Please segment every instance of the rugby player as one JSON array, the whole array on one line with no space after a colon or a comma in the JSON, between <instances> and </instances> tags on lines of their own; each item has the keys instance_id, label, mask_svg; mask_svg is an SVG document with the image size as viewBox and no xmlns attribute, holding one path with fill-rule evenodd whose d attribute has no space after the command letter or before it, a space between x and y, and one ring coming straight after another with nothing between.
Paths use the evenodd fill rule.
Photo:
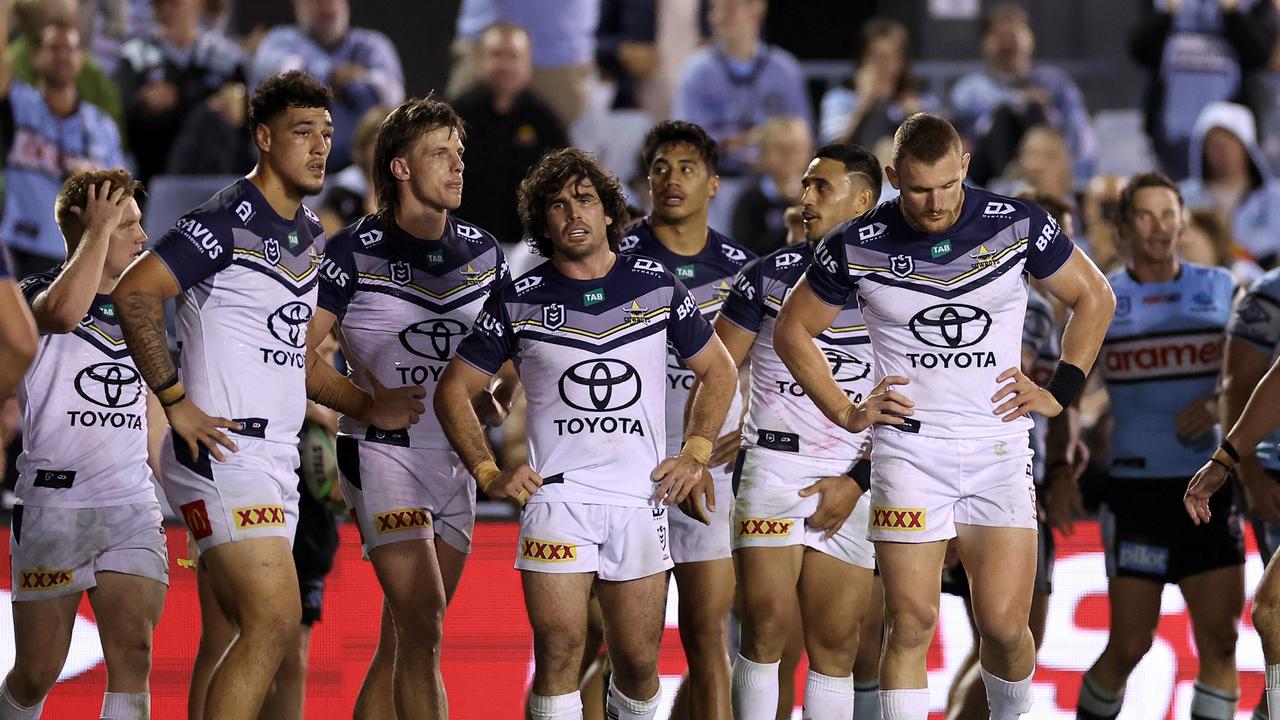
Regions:
<instances>
[{"instance_id":1,"label":"rugby player","mask_svg":"<svg viewBox=\"0 0 1280 720\"><path fill-rule=\"evenodd\" d=\"M869 517L867 432L851 435L825 417L794 381L774 349L774 330L778 311L813 259L813 248L827 233L875 207L882 186L881 172L874 155L856 145L834 144L819 148L802 177L802 204L806 244L784 247L747 265L736 279L714 327L738 366L750 360L750 402L742 433L743 447L735 468L736 499L732 526L735 563L743 595L742 644L733 667L733 707L737 720L773 720L779 701L779 666L798 607L810 665L804 691L804 717L816 720L849 720L854 714L855 692L853 674L860 621L870 602L875 554L865 532ZM858 403L873 389L870 343L855 296L850 298L830 324L816 338L816 346L842 392Z\"/></svg>"},{"instance_id":2,"label":"rugby player","mask_svg":"<svg viewBox=\"0 0 1280 720\"><path fill-rule=\"evenodd\" d=\"M621 720L653 719L660 701L657 667L670 561L666 507L688 499L700 506L696 513L716 510L716 500L706 466L736 385L733 364L688 290L655 259L616 253L628 217L620 186L591 156L572 148L548 153L521 183L519 198L524 232L536 251L549 259L492 295L437 387L434 406L448 438L481 487L492 497L529 499L521 516L518 562L534 639L535 669L529 707L533 719L581 719L578 684L587 627L587 604L593 588L599 598L612 668L607 716ZM504 362L514 359L528 400L529 464L498 470L471 404ZM668 343L704 385L694 398L681 453L665 459Z\"/></svg>"},{"instance_id":3,"label":"rugby player","mask_svg":"<svg viewBox=\"0 0 1280 720\"><path fill-rule=\"evenodd\" d=\"M630 227L620 244L620 253L642 255L659 261L688 288L701 313L711 321L719 310L733 278L755 254L707 225L708 204L718 187L719 146L699 125L668 120L654 126L644 138L641 163L646 170L653 203L651 214ZM732 495L729 463L739 447L741 403L737 391L709 463L716 487L717 507L708 525L676 508L670 513L670 548L679 595L679 631L689 668L688 681L682 691L687 697L689 717L710 720L728 720L730 710L727 617L733 603L735 580L729 530ZM668 457L679 453L683 438L685 407L695 375L671 354L667 366L666 420Z\"/></svg>"},{"instance_id":4,"label":"rugby player","mask_svg":"<svg viewBox=\"0 0 1280 720\"><path fill-rule=\"evenodd\" d=\"M171 430L163 446L162 468L167 496L194 539L215 600L239 631L208 677L193 673L192 704L208 718L238 720L256 717L267 688L301 620L298 582L290 547L297 515L297 437L309 398L384 428L401 429L417 420L424 391L417 387L386 389L375 382L372 398L307 349L307 326L313 314L325 238L317 218L301 201L322 188L332 135L329 90L304 73L295 71L267 78L250 101L250 124L259 155L255 169L179 220L174 228L127 270L112 294L130 351L142 376L164 406ZM163 321L163 301L176 296L181 372L170 357Z\"/></svg>"},{"instance_id":5,"label":"rugby player","mask_svg":"<svg viewBox=\"0 0 1280 720\"><path fill-rule=\"evenodd\" d=\"M855 434L875 424L871 462L871 538L884 585L887 635L881 670L881 709L886 720L923 720L930 712L925 659L938 615L940 573L949 540L954 538L969 577L975 621L981 637L980 664L993 720L1010 720L1030 711L1034 652L1028 621L1036 564L1036 513L1028 433L1033 412L1055 417L1078 394L1111 319L1115 300L1101 272L1061 231L1056 221L1034 204L964 185L970 160L953 126L938 116L918 112L897 129L886 175L900 195L831 235L819 245L804 280L796 286L779 315L773 338L778 352L800 385L829 419ZM855 291L872 341L877 389L855 404L832 378L831 367L811 340L826 330ZM1020 369L1020 338L1027 300L1023 271L1041 279L1046 290L1074 311L1064 336L1062 357L1047 388L1035 384Z\"/></svg>"},{"instance_id":6,"label":"rugby player","mask_svg":"<svg viewBox=\"0 0 1280 720\"><path fill-rule=\"evenodd\" d=\"M407 100L389 114L376 132L372 178L379 209L331 237L321 271L318 311L310 326L309 342L316 346L337 326L346 360L356 384L372 390L366 376L388 385L417 384L431 391L492 290L508 281L504 255L492 234L453 216L462 198L465 133L461 119L447 103L430 98ZM400 720L445 717L447 704L440 672L441 625L445 608L458 584L470 547L475 518L475 487L468 470L452 450L433 413L407 430L391 431L346 415L339 420L338 455L343 491L360 531L364 552L372 562L385 595L393 631L393 643L379 643L369 675L394 670L394 713ZM371 695L380 682L370 676L357 703L357 717L383 717L389 712ZM503 383L502 406L508 406L514 383Z\"/></svg>"},{"instance_id":7,"label":"rugby player","mask_svg":"<svg viewBox=\"0 0 1280 720\"><path fill-rule=\"evenodd\" d=\"M19 387L23 444L10 534L15 661L0 690L0 719L29 720L40 717L44 699L61 674L82 595L87 595L96 617L108 674L101 716L110 720L144 720L150 716L151 635L162 610L168 581L168 564L162 515L147 462L147 407L151 399L128 352L109 292L146 242L135 197L141 187L125 169L76 172L62 184L53 212L65 240L68 260L59 267L29 276L20 284L41 333L36 358Z\"/></svg>"}]
</instances>

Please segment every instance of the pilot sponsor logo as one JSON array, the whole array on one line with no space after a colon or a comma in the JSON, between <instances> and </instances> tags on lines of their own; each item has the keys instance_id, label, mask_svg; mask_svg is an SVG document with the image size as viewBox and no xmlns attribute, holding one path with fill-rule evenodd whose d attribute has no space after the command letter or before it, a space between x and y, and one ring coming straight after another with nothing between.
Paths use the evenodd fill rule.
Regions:
<instances>
[{"instance_id":1,"label":"pilot sponsor logo","mask_svg":"<svg viewBox=\"0 0 1280 720\"><path fill-rule=\"evenodd\" d=\"M876 529L896 531L916 531L926 529L926 508L911 508L877 507L873 506L871 528Z\"/></svg>"},{"instance_id":2,"label":"pilot sponsor logo","mask_svg":"<svg viewBox=\"0 0 1280 720\"><path fill-rule=\"evenodd\" d=\"M529 538L521 538L520 542L521 548L521 556L525 559L543 562L568 562L577 560L576 546L572 544Z\"/></svg>"},{"instance_id":3,"label":"pilot sponsor logo","mask_svg":"<svg viewBox=\"0 0 1280 720\"><path fill-rule=\"evenodd\" d=\"M1120 382L1145 380L1192 375L1216 374L1221 367L1223 338L1220 333L1207 332L1199 334L1135 339L1106 343L1103 347L1103 366L1108 380Z\"/></svg>"},{"instance_id":4,"label":"pilot sponsor logo","mask_svg":"<svg viewBox=\"0 0 1280 720\"><path fill-rule=\"evenodd\" d=\"M42 591L55 589L69 585L73 578L73 572L69 570L54 570L43 568L35 568L30 570L21 570L20 575L19 589L25 591Z\"/></svg>"},{"instance_id":5,"label":"pilot sponsor logo","mask_svg":"<svg viewBox=\"0 0 1280 720\"><path fill-rule=\"evenodd\" d=\"M375 514L373 518L375 523L375 531L379 536L385 533L420 528L427 528L431 526L431 516L428 510L424 508L403 508Z\"/></svg>"},{"instance_id":6,"label":"pilot sponsor logo","mask_svg":"<svg viewBox=\"0 0 1280 720\"><path fill-rule=\"evenodd\" d=\"M204 500L197 500L181 505L179 509L185 523L193 538L197 540L212 536L212 528Z\"/></svg>"},{"instance_id":7,"label":"pilot sponsor logo","mask_svg":"<svg viewBox=\"0 0 1280 720\"><path fill-rule=\"evenodd\" d=\"M588 307L604 301L605 297L603 288L597 288L584 293L582 297L583 306Z\"/></svg>"},{"instance_id":8,"label":"pilot sponsor logo","mask_svg":"<svg viewBox=\"0 0 1280 720\"><path fill-rule=\"evenodd\" d=\"M1168 571L1169 552L1167 548L1137 543L1123 541L1118 544L1117 566L1122 569L1152 574L1162 575Z\"/></svg>"},{"instance_id":9,"label":"pilot sponsor logo","mask_svg":"<svg viewBox=\"0 0 1280 720\"><path fill-rule=\"evenodd\" d=\"M234 524L238 530L252 529L257 527L282 526L286 524L284 507L279 505L260 505L233 509Z\"/></svg>"},{"instance_id":10,"label":"pilot sponsor logo","mask_svg":"<svg viewBox=\"0 0 1280 720\"><path fill-rule=\"evenodd\" d=\"M740 537L784 537L789 535L794 524L794 520L788 519L746 518L737 520L738 525L737 532Z\"/></svg>"},{"instance_id":11,"label":"pilot sponsor logo","mask_svg":"<svg viewBox=\"0 0 1280 720\"><path fill-rule=\"evenodd\" d=\"M217 259L223 253L223 248L209 229L193 218L183 218L177 222L176 228L186 236L197 248L211 259Z\"/></svg>"}]
</instances>

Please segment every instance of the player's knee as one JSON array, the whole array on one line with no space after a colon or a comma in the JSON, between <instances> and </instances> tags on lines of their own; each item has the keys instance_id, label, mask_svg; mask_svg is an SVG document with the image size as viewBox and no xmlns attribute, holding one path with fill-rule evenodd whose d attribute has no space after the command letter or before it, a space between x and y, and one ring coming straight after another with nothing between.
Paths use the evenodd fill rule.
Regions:
<instances>
[{"instance_id":1,"label":"player's knee","mask_svg":"<svg viewBox=\"0 0 1280 720\"><path fill-rule=\"evenodd\" d=\"M1231 618L1227 618L1195 630L1195 636L1198 653L1202 658L1211 657L1218 660L1234 657L1238 637L1237 622L1233 622Z\"/></svg>"},{"instance_id":2,"label":"player's knee","mask_svg":"<svg viewBox=\"0 0 1280 720\"><path fill-rule=\"evenodd\" d=\"M123 637L115 637L105 643L104 651L109 663L117 665L117 670L126 670L132 673L141 673L145 675L150 672L152 652L152 637L150 632L143 632L136 635L128 634Z\"/></svg>"},{"instance_id":3,"label":"player's knee","mask_svg":"<svg viewBox=\"0 0 1280 720\"><path fill-rule=\"evenodd\" d=\"M998 621L989 623L982 628L980 634L982 642L986 645L994 648L1002 654L1013 654L1026 642L1030 641L1030 630L1025 622Z\"/></svg>"},{"instance_id":4,"label":"player's knee","mask_svg":"<svg viewBox=\"0 0 1280 720\"><path fill-rule=\"evenodd\" d=\"M552 675L558 675L568 671L576 676L581 663L585 645L582 637L577 633L552 631L539 633L535 640L536 658L539 668Z\"/></svg>"},{"instance_id":5,"label":"player's knee","mask_svg":"<svg viewBox=\"0 0 1280 720\"><path fill-rule=\"evenodd\" d=\"M713 621L704 620L690 623L682 620L679 628L682 644L687 655L694 657L710 657L718 654L723 655L726 651L726 643L725 630L723 626L723 618Z\"/></svg>"},{"instance_id":6,"label":"player's knee","mask_svg":"<svg viewBox=\"0 0 1280 720\"><path fill-rule=\"evenodd\" d=\"M61 671L61 664L58 659L44 654L18 658L6 681L12 695L31 702L25 704L31 704L46 696L56 683Z\"/></svg>"},{"instance_id":7,"label":"player's knee","mask_svg":"<svg viewBox=\"0 0 1280 720\"><path fill-rule=\"evenodd\" d=\"M742 619L747 626L744 630L743 645L749 647L758 661L764 656L776 659L782 652L793 629L793 607L773 597L765 597L749 602L746 608L746 617Z\"/></svg>"},{"instance_id":8,"label":"player's knee","mask_svg":"<svg viewBox=\"0 0 1280 720\"><path fill-rule=\"evenodd\" d=\"M938 609L927 603L900 603L886 609L886 625L889 645L901 647L927 646L932 638L938 617Z\"/></svg>"},{"instance_id":9,"label":"player's knee","mask_svg":"<svg viewBox=\"0 0 1280 720\"><path fill-rule=\"evenodd\" d=\"M443 610L429 611L420 608L417 612L409 613L396 617L396 628L401 648L407 645L415 653L435 654L439 651L443 633Z\"/></svg>"},{"instance_id":10,"label":"player's knee","mask_svg":"<svg viewBox=\"0 0 1280 720\"><path fill-rule=\"evenodd\" d=\"M627 647L609 649L609 657L613 673L628 685L641 684L656 674L658 650L657 643L629 643Z\"/></svg>"},{"instance_id":11,"label":"player's knee","mask_svg":"<svg viewBox=\"0 0 1280 720\"><path fill-rule=\"evenodd\" d=\"M1129 629L1122 634L1117 635L1114 633L1108 644L1108 648L1113 655L1117 663L1126 673L1132 670L1150 649L1154 639L1154 631L1148 631Z\"/></svg>"},{"instance_id":12,"label":"player's knee","mask_svg":"<svg viewBox=\"0 0 1280 720\"><path fill-rule=\"evenodd\" d=\"M256 641L270 639L279 644L283 638L291 644L301 624L302 615L300 603L278 602L249 603L238 613L239 617L240 641Z\"/></svg>"},{"instance_id":13,"label":"player's knee","mask_svg":"<svg viewBox=\"0 0 1280 720\"><path fill-rule=\"evenodd\" d=\"M858 635L855 627L834 627L830 624L824 627L815 627L813 632L805 632L805 647L810 659L810 664L823 674L842 676L855 664L858 645ZM831 670L825 673L823 669Z\"/></svg>"}]
</instances>

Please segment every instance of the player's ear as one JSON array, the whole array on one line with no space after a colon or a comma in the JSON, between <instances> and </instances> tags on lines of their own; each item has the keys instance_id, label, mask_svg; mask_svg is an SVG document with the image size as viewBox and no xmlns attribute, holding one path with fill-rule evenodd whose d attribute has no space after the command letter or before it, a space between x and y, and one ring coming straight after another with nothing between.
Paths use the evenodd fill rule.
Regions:
<instances>
[{"instance_id":1,"label":"player's ear","mask_svg":"<svg viewBox=\"0 0 1280 720\"><path fill-rule=\"evenodd\" d=\"M258 123L254 129L254 139L259 152L270 153L271 137L270 130L267 123Z\"/></svg>"},{"instance_id":2,"label":"player's ear","mask_svg":"<svg viewBox=\"0 0 1280 720\"><path fill-rule=\"evenodd\" d=\"M719 176L713 173L709 185L709 191L708 198L713 198L717 196L719 184Z\"/></svg>"},{"instance_id":3,"label":"player's ear","mask_svg":"<svg viewBox=\"0 0 1280 720\"><path fill-rule=\"evenodd\" d=\"M894 189L901 190L900 180L896 171L892 165L884 165L884 175ZM965 167L967 171L967 165Z\"/></svg>"},{"instance_id":4,"label":"player's ear","mask_svg":"<svg viewBox=\"0 0 1280 720\"><path fill-rule=\"evenodd\" d=\"M962 181L967 178L967 175L970 164L971 156L969 152L963 152L961 159Z\"/></svg>"},{"instance_id":5,"label":"player's ear","mask_svg":"<svg viewBox=\"0 0 1280 720\"><path fill-rule=\"evenodd\" d=\"M410 178L410 172L406 160L401 157L394 157L390 162L390 168L393 176L400 181L408 181Z\"/></svg>"}]
</instances>

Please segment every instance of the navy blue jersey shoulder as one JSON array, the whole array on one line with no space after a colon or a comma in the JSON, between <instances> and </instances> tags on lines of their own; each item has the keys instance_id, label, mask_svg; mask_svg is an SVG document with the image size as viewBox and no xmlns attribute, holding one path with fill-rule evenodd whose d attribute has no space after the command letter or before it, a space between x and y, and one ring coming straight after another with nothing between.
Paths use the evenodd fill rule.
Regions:
<instances>
[{"instance_id":1,"label":"navy blue jersey shoulder","mask_svg":"<svg viewBox=\"0 0 1280 720\"><path fill-rule=\"evenodd\" d=\"M674 273L683 265L698 264L711 268L715 277L729 277L740 271L744 264L756 256L751 251L713 228L707 227L707 243L697 255L689 256L679 255L670 251L655 235L649 218L642 218L628 228L619 246L619 253L644 255L660 261Z\"/></svg>"},{"instance_id":2,"label":"navy blue jersey shoulder","mask_svg":"<svg viewBox=\"0 0 1280 720\"><path fill-rule=\"evenodd\" d=\"M652 258L636 254L619 254L614 266L605 276L590 280L579 280L566 277L557 270L551 260L544 261L506 285L501 292L502 302L517 302L523 304L535 304L581 300L581 310L589 314L601 314L613 309L639 295L661 287L676 285L676 279L663 264ZM603 291L597 300L593 294L598 290Z\"/></svg>"},{"instance_id":3,"label":"navy blue jersey shoulder","mask_svg":"<svg viewBox=\"0 0 1280 720\"><path fill-rule=\"evenodd\" d=\"M44 271L31 274L19 281L19 288L28 304L33 305L38 296L54 282L63 269L60 265Z\"/></svg>"}]
</instances>

